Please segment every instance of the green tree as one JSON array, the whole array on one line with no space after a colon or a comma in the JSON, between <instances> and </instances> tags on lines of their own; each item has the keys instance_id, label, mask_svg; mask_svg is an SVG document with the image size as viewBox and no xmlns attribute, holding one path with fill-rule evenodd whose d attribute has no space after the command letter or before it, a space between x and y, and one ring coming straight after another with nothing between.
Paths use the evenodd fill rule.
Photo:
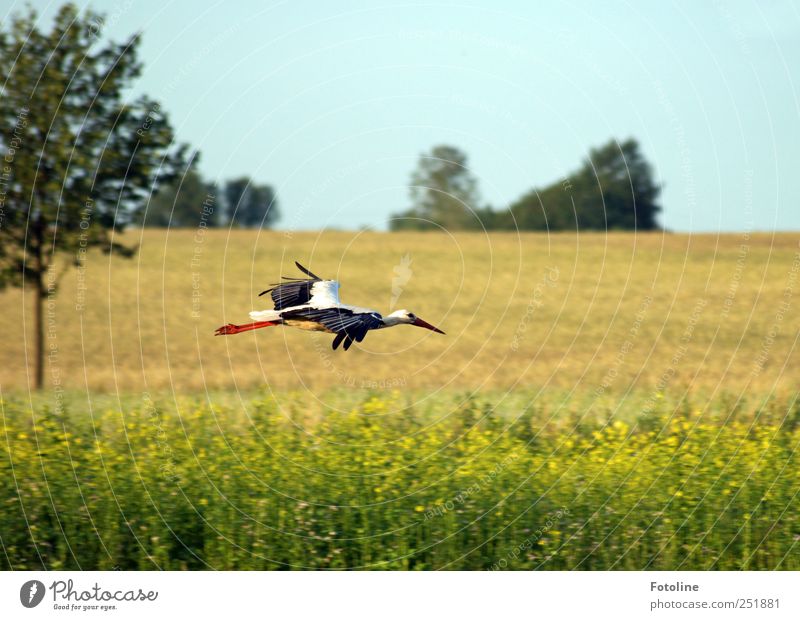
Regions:
<instances>
[{"instance_id":1,"label":"green tree","mask_svg":"<svg viewBox=\"0 0 800 620\"><path fill-rule=\"evenodd\" d=\"M272 186L255 184L249 176L226 181L224 190L227 224L247 228L253 228L258 227L269 228L277 221L279 214L276 195Z\"/></svg>"},{"instance_id":2,"label":"green tree","mask_svg":"<svg viewBox=\"0 0 800 620\"><path fill-rule=\"evenodd\" d=\"M586 186L593 182L596 188L595 193L601 194L605 215L605 222L596 217L593 223L589 218L589 208L596 205L585 204L583 209L589 222L600 228L605 224L608 228L650 230L658 228L656 218L661 209L657 201L662 188L655 182L651 167L642 154L638 142L634 139L629 139L621 143L612 140L599 148L592 150L582 170ZM597 216L599 209L592 208L593 214Z\"/></svg>"},{"instance_id":3,"label":"green tree","mask_svg":"<svg viewBox=\"0 0 800 620\"><path fill-rule=\"evenodd\" d=\"M600 147L592 150L580 168L563 179L544 188L531 190L512 205L501 218L503 228L516 227L529 230L603 230L607 229L640 230L652 230L658 228L656 217L661 210L658 199L661 189L654 179L651 167L644 157L637 140L629 139L621 143L612 140Z\"/></svg>"},{"instance_id":4,"label":"green tree","mask_svg":"<svg viewBox=\"0 0 800 620\"><path fill-rule=\"evenodd\" d=\"M422 230L444 228L450 230L481 229L481 215L484 211L479 204L480 199L476 179L469 170L467 164L467 155L456 147L444 145L440 145L433 148L430 153L421 155L416 170L412 173L409 190L412 206L408 211L393 215L389 225L391 230L413 229Z\"/></svg>"},{"instance_id":5,"label":"green tree","mask_svg":"<svg viewBox=\"0 0 800 620\"><path fill-rule=\"evenodd\" d=\"M42 387L44 362L44 301L55 293L60 277L70 264L80 264L91 246L129 256L135 250L111 243L115 233L125 228L159 176L169 178L182 163L185 148L169 149L174 134L159 104L144 96L126 102L126 92L142 69L137 59L138 36L122 44L99 41L103 16L89 11L81 15L75 5L67 4L60 8L49 33L39 30L34 10L11 17L0 31L0 69L3 85L0 100L0 224L0 285L32 287L35 298L35 386Z\"/></svg>"},{"instance_id":6,"label":"green tree","mask_svg":"<svg viewBox=\"0 0 800 620\"><path fill-rule=\"evenodd\" d=\"M213 184L204 180L197 169L199 155L195 154L185 172L170 182L162 185L144 209L141 221L143 226L178 228L183 227L197 227L202 222L211 228L217 224L218 216L215 212L217 200L216 190Z\"/></svg>"}]
</instances>

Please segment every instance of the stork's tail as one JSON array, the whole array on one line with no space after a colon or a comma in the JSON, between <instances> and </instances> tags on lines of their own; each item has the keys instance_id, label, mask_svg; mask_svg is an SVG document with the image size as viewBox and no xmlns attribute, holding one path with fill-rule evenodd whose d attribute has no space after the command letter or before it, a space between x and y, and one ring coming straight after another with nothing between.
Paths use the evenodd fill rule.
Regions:
<instances>
[{"instance_id":1,"label":"stork's tail","mask_svg":"<svg viewBox=\"0 0 800 620\"><path fill-rule=\"evenodd\" d=\"M262 310L260 311L253 311L249 313L249 317L254 321L274 321L280 322L281 318L281 314L280 311L274 310Z\"/></svg>"}]
</instances>

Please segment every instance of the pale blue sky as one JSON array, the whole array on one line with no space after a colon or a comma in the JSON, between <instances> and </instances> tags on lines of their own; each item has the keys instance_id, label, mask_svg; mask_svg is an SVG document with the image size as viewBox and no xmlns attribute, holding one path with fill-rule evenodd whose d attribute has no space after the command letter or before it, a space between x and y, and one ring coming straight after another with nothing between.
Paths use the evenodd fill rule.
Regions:
<instances>
[{"instance_id":1,"label":"pale blue sky","mask_svg":"<svg viewBox=\"0 0 800 620\"><path fill-rule=\"evenodd\" d=\"M210 178L223 179L246 173L276 186L283 213L280 229L384 227L389 214L408 207L407 183L419 153L440 142L464 148L487 203L503 208L533 186L546 186L577 167L589 148L612 138L637 137L664 184L662 224L676 231L800 229L800 6L789 2L550 2L546 9L534 2L300 2L179 2L143 0L79 0L107 14L107 34L117 39L142 28L145 70L136 88L162 101L180 137L202 151L201 169ZM36 0L33 4L48 22L58 4Z\"/></svg>"}]
</instances>

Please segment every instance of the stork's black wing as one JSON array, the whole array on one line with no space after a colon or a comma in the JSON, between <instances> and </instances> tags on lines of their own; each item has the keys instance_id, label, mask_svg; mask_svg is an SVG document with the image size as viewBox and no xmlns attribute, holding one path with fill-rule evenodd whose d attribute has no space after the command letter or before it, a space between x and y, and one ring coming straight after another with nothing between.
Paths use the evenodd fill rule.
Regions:
<instances>
[{"instance_id":1,"label":"stork's black wing","mask_svg":"<svg viewBox=\"0 0 800 620\"><path fill-rule=\"evenodd\" d=\"M269 292L273 301L275 309L280 310L290 307L308 303L312 295L312 288L314 284L322 280L297 262L295 262L296 266L303 272L308 275L311 279L299 278L293 278L283 277L287 282L272 285L272 287L260 293L259 297Z\"/></svg>"},{"instance_id":2,"label":"stork's black wing","mask_svg":"<svg viewBox=\"0 0 800 620\"><path fill-rule=\"evenodd\" d=\"M348 350L354 341L361 342L369 330L381 327L383 323L381 315L375 312L354 312L348 309L339 308L317 309L308 308L290 312L290 316L284 315L284 318L302 318L320 323L336 334L331 347L335 350L344 341L343 350Z\"/></svg>"}]
</instances>

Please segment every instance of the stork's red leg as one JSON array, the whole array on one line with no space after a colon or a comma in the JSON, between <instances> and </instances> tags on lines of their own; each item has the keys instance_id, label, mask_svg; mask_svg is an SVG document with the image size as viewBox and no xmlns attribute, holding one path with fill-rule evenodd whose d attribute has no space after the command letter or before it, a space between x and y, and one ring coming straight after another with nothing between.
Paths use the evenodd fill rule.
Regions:
<instances>
[{"instance_id":1,"label":"stork's red leg","mask_svg":"<svg viewBox=\"0 0 800 620\"><path fill-rule=\"evenodd\" d=\"M270 326L278 325L278 322L268 321L261 321L242 325L228 324L216 329L215 336L222 335L231 335Z\"/></svg>"}]
</instances>

